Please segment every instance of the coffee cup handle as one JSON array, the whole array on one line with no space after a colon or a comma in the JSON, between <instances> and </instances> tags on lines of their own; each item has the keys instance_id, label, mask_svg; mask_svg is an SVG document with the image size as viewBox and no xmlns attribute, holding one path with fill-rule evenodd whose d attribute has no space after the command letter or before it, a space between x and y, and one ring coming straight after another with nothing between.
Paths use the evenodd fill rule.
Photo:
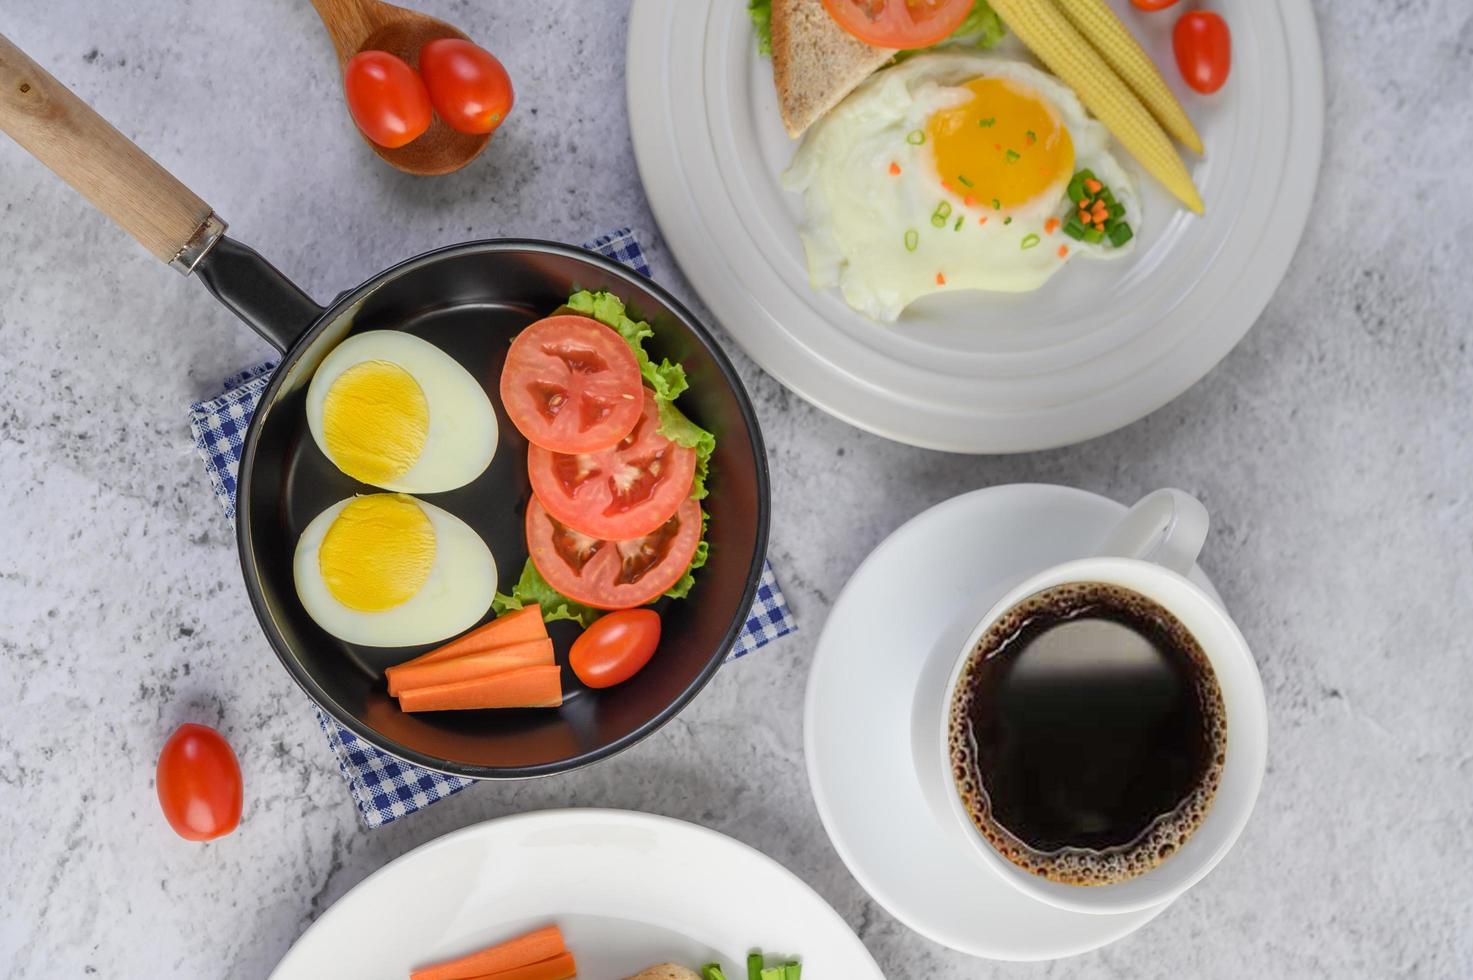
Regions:
<instances>
[{"instance_id":1,"label":"coffee cup handle","mask_svg":"<svg viewBox=\"0 0 1473 980\"><path fill-rule=\"evenodd\" d=\"M1203 547L1209 525L1208 513L1203 505L1191 495L1177 489L1161 489L1146 495L1129 510L1099 546L1096 554L1102 557L1124 557L1152 562L1184 576L1190 573Z\"/></svg>"}]
</instances>

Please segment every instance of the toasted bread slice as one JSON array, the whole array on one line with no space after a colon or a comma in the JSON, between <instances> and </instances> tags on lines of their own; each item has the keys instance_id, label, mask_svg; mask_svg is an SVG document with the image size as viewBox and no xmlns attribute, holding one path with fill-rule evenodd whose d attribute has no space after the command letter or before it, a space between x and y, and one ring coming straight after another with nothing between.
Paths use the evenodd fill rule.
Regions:
<instances>
[{"instance_id":1,"label":"toasted bread slice","mask_svg":"<svg viewBox=\"0 0 1473 980\"><path fill-rule=\"evenodd\" d=\"M839 102L871 74L889 61L897 51L869 45L856 39L841 28L826 11L821 0L772 0L771 27L773 72L783 122L790 136L797 138L814 122Z\"/></svg>"}]
</instances>

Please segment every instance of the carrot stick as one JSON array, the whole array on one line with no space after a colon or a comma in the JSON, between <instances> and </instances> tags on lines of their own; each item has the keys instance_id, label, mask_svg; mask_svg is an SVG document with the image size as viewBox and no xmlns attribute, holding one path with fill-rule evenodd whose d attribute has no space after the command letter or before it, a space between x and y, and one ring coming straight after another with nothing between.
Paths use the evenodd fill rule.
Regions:
<instances>
[{"instance_id":1,"label":"carrot stick","mask_svg":"<svg viewBox=\"0 0 1473 980\"><path fill-rule=\"evenodd\" d=\"M538 606L533 605L502 616L412 660L390 667L386 671L386 676L407 667L473 653L478 653L501 646L547 638L548 634Z\"/></svg>"},{"instance_id":2,"label":"carrot stick","mask_svg":"<svg viewBox=\"0 0 1473 980\"><path fill-rule=\"evenodd\" d=\"M548 960L564 954L567 948L558 925L550 925L506 941L489 946L458 958L412 971L410 980L467 980Z\"/></svg>"},{"instance_id":3,"label":"carrot stick","mask_svg":"<svg viewBox=\"0 0 1473 980\"><path fill-rule=\"evenodd\" d=\"M552 642L546 638L497 647L480 653L473 653L432 662L403 665L387 674L389 695L396 696L410 688L436 685L482 677L521 667L551 665L555 663Z\"/></svg>"},{"instance_id":4,"label":"carrot stick","mask_svg":"<svg viewBox=\"0 0 1473 980\"><path fill-rule=\"evenodd\" d=\"M560 668L553 665L523 667L484 677L404 690L399 695L400 708L407 712L467 709L525 707L555 707L562 703Z\"/></svg>"},{"instance_id":5,"label":"carrot stick","mask_svg":"<svg viewBox=\"0 0 1473 980\"><path fill-rule=\"evenodd\" d=\"M528 965L477 977L476 980L569 980L577 974L575 959L571 953L565 952L557 956Z\"/></svg>"}]
</instances>

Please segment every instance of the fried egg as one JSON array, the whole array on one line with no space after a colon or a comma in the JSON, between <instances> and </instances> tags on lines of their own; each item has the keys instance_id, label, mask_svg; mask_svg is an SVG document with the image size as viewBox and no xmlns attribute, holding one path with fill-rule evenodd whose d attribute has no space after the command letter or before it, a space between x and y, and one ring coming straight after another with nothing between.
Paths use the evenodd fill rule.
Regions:
<instances>
[{"instance_id":1,"label":"fried egg","mask_svg":"<svg viewBox=\"0 0 1473 980\"><path fill-rule=\"evenodd\" d=\"M490 401L480 383L463 367L434 344L402 331L380 330L351 335L330 352L314 374L307 393L306 412L310 430L319 448L341 471L359 481L388 490L410 493L431 493L451 490L471 482L489 466L498 442L498 425Z\"/></svg>"},{"instance_id":2,"label":"fried egg","mask_svg":"<svg viewBox=\"0 0 1473 980\"><path fill-rule=\"evenodd\" d=\"M1080 212L1068 189L1082 171L1110 191L1126 222L1140 221L1140 199L1134 182L1111 153L1106 127L1089 117L1072 90L1051 75L1022 62L975 54L937 52L914 57L869 78L811 130L782 180L787 189L803 193L805 214L800 231L814 288L838 287L848 305L876 320L893 321L914 300L934 292L974 289L1015 292L1037 289L1074 257L1115 258L1134 249L1127 229L1117 246L1100 227L1085 226L1085 239L1072 238L1064 226Z\"/></svg>"},{"instance_id":3,"label":"fried egg","mask_svg":"<svg viewBox=\"0 0 1473 980\"><path fill-rule=\"evenodd\" d=\"M497 583L496 566L490 550L478 534L458 518L440 508L405 495L384 493L352 497L329 507L311 521L300 536L294 557L296 593L310 617L329 634L351 643L376 647L396 647L431 643L459 634L474 625L490 607Z\"/></svg>"}]
</instances>

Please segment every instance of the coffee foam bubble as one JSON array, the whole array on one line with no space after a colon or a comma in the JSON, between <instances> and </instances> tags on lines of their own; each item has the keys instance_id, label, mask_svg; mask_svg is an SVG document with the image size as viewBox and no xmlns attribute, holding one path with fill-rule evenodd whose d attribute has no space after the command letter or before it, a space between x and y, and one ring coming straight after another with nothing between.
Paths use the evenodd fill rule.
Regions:
<instances>
[{"instance_id":1,"label":"coffee foam bubble","mask_svg":"<svg viewBox=\"0 0 1473 980\"><path fill-rule=\"evenodd\" d=\"M1178 619L1157 603L1127 588L1101 583L1074 583L1054 587L1026 598L1002 615L977 641L957 682L949 719L950 762L955 785L973 824L993 848L1014 864L1035 875L1060 883L1088 886L1115 884L1141 875L1164 863L1202 825L1221 780L1227 744L1226 708L1210 662L1195 637ZM976 693L968 680L974 666L1021 630L1031 618L1043 612L1058 613L1102 603L1160 623L1177 647L1191 658L1198 671L1197 695L1206 725L1212 762L1191 793L1172 811L1159 817L1136 839L1125 845L1104 850L1067 847L1045 853L1031 848L994 820L985 786L981 785L969 720Z\"/></svg>"}]
</instances>

